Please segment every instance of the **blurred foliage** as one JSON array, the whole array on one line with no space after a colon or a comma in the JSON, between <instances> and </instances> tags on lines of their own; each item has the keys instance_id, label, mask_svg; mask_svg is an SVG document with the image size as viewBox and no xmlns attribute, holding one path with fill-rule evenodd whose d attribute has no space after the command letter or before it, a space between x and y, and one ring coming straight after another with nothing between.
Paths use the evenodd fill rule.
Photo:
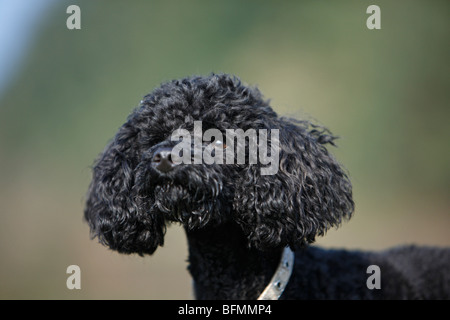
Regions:
<instances>
[{"instance_id":1,"label":"blurred foliage","mask_svg":"<svg viewBox=\"0 0 450 320\"><path fill-rule=\"evenodd\" d=\"M70 31L65 27L67 2L58 1L27 58L22 74L0 101L0 212L5 218L0 227L0 298L88 298L109 297L178 298L189 297L190 280L185 268L186 248L181 243L183 236L176 232L173 252L146 259L149 263L143 267L140 258L120 258L88 239L88 228L82 221L83 197L90 179L90 164L144 95L164 81L189 75L222 72L237 74L246 83L258 85L279 114L316 119L341 138L333 151L349 171L354 184L358 216L367 217L368 225L361 220L355 229L349 229L341 244L346 245L364 230L369 230L377 223L381 229L390 221L397 221L398 228L378 245L371 245L381 234L360 242L361 246L374 247L406 240L427 243L450 244L447 230L450 225L448 193L450 185L449 119L450 114L449 21L450 6L448 1L375 1L381 7L382 29L373 31L366 29L366 9L370 1L166 1L86 1L69 2L80 6L82 14L82 30ZM100 256L119 268L89 276L91 288L76 294L65 289L65 267L70 264L84 262L84 270L104 269ZM107 284L110 277L123 277L121 292L113 292ZM149 285L134 291L143 278L149 279ZM420 233L424 220L429 222L430 232ZM158 272L165 274L160 283L152 283ZM150 267L156 259L161 263L151 275Z\"/></svg>"}]
</instances>

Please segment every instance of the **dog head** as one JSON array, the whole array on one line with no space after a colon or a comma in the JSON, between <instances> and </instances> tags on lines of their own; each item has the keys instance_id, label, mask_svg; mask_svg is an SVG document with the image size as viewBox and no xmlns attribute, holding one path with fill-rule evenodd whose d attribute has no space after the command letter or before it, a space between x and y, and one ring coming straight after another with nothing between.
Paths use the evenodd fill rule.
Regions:
<instances>
[{"instance_id":1,"label":"dog head","mask_svg":"<svg viewBox=\"0 0 450 320\"><path fill-rule=\"evenodd\" d=\"M335 139L326 129L314 126L307 122L278 117L256 88L244 86L237 78L226 75L212 75L208 77L192 77L164 84L145 97L138 108L134 110L95 163L85 210L85 217L91 228L92 235L97 236L100 242L122 253L152 254L163 242L167 223L178 222L191 230L232 221L240 226L248 241L248 245L262 250L286 245L297 246L313 242L317 235L323 235L330 227L339 225L343 218L349 218L353 211L351 184L341 167L324 147ZM257 155L256 162L249 163L256 149L252 149L251 142L256 142L256 148L266 145L276 170L267 170L267 162L262 162L262 152ZM234 131L247 133L240 143L233 144L234 139L226 134ZM177 130L183 132L184 147L174 154L175 148L182 144L173 135ZM207 155L223 161L207 161L201 157ZM214 140L211 134L205 140L208 129L214 130ZM185 161L178 162L173 159L176 154ZM254 131L258 135L255 140L249 135Z\"/></svg>"}]
</instances>

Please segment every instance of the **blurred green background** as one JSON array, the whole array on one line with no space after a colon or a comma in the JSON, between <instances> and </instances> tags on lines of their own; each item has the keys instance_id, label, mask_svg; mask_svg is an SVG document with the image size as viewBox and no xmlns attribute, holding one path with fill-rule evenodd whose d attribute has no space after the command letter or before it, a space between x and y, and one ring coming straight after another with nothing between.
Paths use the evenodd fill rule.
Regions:
<instances>
[{"instance_id":1,"label":"blurred green background","mask_svg":"<svg viewBox=\"0 0 450 320\"><path fill-rule=\"evenodd\" d=\"M354 218L337 230L332 230L317 243L323 246L377 250L404 243L449 246L450 242L450 153L449 149L450 83L450 3L445 1L177 1L87 1L54 2L40 27L17 75L0 99L0 299L192 299L190 277L186 269L187 249L183 230L175 225L168 229L165 246L146 258L119 255L89 239L89 230L82 218L85 195L91 176L90 165L144 95L164 81L189 75L222 72L236 74L245 82L259 87L279 114L316 120L341 138L333 152L350 173L353 184L356 209ZM81 30L68 30L66 8L71 3L81 7ZM68 290L66 268L73 263L81 267L81 290ZM366 9L372 3L381 7L381 30L368 30Z\"/></svg>"}]
</instances>

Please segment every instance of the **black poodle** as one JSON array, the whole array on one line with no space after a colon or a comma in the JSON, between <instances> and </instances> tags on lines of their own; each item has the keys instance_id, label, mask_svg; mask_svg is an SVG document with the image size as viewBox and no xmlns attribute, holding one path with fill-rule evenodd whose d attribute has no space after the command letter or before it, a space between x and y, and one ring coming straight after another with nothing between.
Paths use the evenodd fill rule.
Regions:
<instances>
[{"instance_id":1,"label":"black poodle","mask_svg":"<svg viewBox=\"0 0 450 320\"><path fill-rule=\"evenodd\" d=\"M191 77L166 83L145 97L138 108L134 110L95 163L84 214L93 235L103 244L121 253L151 254L163 244L167 223L178 222L185 227L189 248L189 270L193 278L196 299L409 299L450 298L450 250L409 246L376 253L339 250L325 250L308 245L330 228L339 226L342 221L350 218L354 209L351 184L344 170L327 150L325 145L334 145L335 138L328 130L305 121L299 121L278 116L256 88L243 85L235 76L213 74L207 77ZM213 135L206 135L208 129L215 130Z\"/></svg>"}]
</instances>

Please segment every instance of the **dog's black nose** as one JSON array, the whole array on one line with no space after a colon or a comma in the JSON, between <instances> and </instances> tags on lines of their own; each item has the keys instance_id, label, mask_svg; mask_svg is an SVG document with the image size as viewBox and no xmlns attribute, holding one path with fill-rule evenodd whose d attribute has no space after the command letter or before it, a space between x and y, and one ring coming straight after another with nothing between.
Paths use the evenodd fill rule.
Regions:
<instances>
[{"instance_id":1,"label":"dog's black nose","mask_svg":"<svg viewBox=\"0 0 450 320\"><path fill-rule=\"evenodd\" d=\"M155 168L161 172L166 173L172 170L172 169L177 165L172 162L171 155L172 148L161 147L156 150L151 161L151 165Z\"/></svg>"}]
</instances>

